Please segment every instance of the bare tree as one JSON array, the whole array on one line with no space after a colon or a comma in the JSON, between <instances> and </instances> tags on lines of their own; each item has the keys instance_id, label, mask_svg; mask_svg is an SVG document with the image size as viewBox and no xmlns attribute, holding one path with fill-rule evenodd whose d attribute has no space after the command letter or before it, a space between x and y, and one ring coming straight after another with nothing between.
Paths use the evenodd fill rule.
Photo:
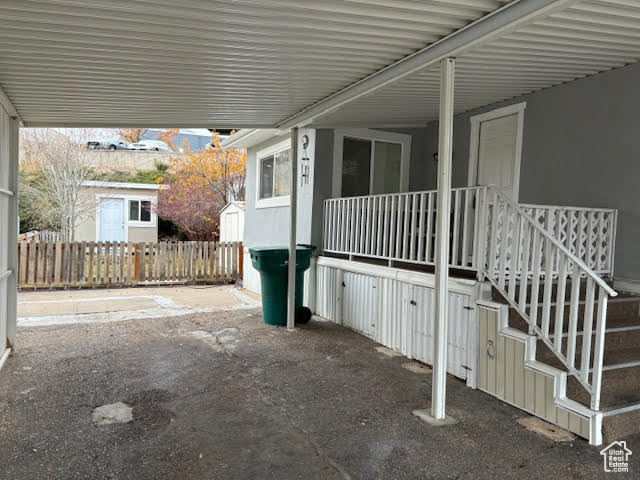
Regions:
<instances>
[{"instance_id":1,"label":"bare tree","mask_svg":"<svg viewBox=\"0 0 640 480\"><path fill-rule=\"evenodd\" d=\"M21 204L23 209L41 220L45 228L59 228L64 241L73 241L76 227L90 216L95 207L95 200L83 192L82 183L93 178L89 155L92 154L85 147L87 140L95 135L95 131L78 129L71 131L62 131L51 129L33 129L23 128L21 132Z\"/></svg>"}]
</instances>

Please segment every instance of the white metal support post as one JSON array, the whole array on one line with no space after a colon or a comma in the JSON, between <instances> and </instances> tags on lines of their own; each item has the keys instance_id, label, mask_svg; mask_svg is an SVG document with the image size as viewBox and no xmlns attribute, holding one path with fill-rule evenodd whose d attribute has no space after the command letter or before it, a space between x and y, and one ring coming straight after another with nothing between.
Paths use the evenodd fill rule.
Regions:
<instances>
[{"instance_id":1,"label":"white metal support post","mask_svg":"<svg viewBox=\"0 0 640 480\"><path fill-rule=\"evenodd\" d=\"M17 257L18 211L18 163L19 123L14 111L7 111L3 104L0 104L0 198L0 236L0 299L0 330L2 334L0 340L0 366L5 358L4 354L6 347L12 347L15 341L17 312L17 273L18 261Z\"/></svg>"},{"instance_id":2,"label":"white metal support post","mask_svg":"<svg viewBox=\"0 0 640 480\"><path fill-rule=\"evenodd\" d=\"M298 126L291 129L290 168L290 225L289 248L288 279L288 289L287 326L287 330L293 330L295 326L295 299L296 277L296 254L297 234L296 230L297 224L297 174L298 152Z\"/></svg>"},{"instance_id":3,"label":"white metal support post","mask_svg":"<svg viewBox=\"0 0 640 480\"><path fill-rule=\"evenodd\" d=\"M437 420L445 419L447 356L448 294L449 252L451 185L452 147L453 134L454 78L455 61L452 57L441 60L440 106L437 191L436 239L435 262L435 293L436 297L434 339L434 354L432 384L432 417Z\"/></svg>"}]
</instances>

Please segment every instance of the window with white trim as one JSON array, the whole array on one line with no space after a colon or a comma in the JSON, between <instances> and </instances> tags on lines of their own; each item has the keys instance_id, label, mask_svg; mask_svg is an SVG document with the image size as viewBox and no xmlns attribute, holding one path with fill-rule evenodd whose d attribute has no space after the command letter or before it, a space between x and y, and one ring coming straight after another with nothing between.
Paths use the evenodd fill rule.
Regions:
<instances>
[{"instance_id":1,"label":"window with white trim","mask_svg":"<svg viewBox=\"0 0 640 480\"><path fill-rule=\"evenodd\" d=\"M260 207L288 205L289 201L290 187L290 142L286 141L262 151L257 153L257 191L256 206Z\"/></svg>"},{"instance_id":2,"label":"window with white trim","mask_svg":"<svg viewBox=\"0 0 640 480\"><path fill-rule=\"evenodd\" d=\"M152 221L151 208L151 200L129 200L128 219L131 222L138 222L149 223Z\"/></svg>"}]
</instances>

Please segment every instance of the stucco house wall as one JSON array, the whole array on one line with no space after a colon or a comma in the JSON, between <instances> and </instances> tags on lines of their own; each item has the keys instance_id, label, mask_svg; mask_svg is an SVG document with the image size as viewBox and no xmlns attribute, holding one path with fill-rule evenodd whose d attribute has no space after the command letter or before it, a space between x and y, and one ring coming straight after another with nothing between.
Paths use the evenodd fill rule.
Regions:
<instances>
[{"instance_id":1,"label":"stucco house wall","mask_svg":"<svg viewBox=\"0 0 640 480\"><path fill-rule=\"evenodd\" d=\"M288 139L290 135L282 135L271 139L247 150L246 197L244 243L245 247L288 245L290 221L290 207L288 201L286 206L262 207L257 207L257 185L258 159L257 154L261 151ZM312 225L311 216L307 214L313 203L316 129L299 129L299 159L303 157L302 136L309 135L310 146L306 151L309 167L309 183L302 183L302 169L298 168L298 198L297 237L299 243L312 243L311 231Z\"/></svg>"},{"instance_id":2,"label":"stucco house wall","mask_svg":"<svg viewBox=\"0 0 640 480\"><path fill-rule=\"evenodd\" d=\"M468 185L469 150L472 116L516 103L525 102L519 201L525 203L610 208L619 209L615 256L615 277L640 281L640 256L636 253L640 241L640 202L638 198L638 159L640 155L640 144L638 140L640 103L640 63L628 66L455 116L452 183L455 188ZM310 199L301 195L299 199L300 208L298 238L320 246L322 238L323 201L332 196L332 178L334 129L317 129L315 133L313 189ZM288 240L288 208L261 209L257 212L254 207L256 152L289 137L284 135L249 149L248 164L246 245L286 245ZM410 191L435 189L437 175L438 121L422 127L404 128L375 128L379 130L412 135L409 186Z\"/></svg>"},{"instance_id":3,"label":"stucco house wall","mask_svg":"<svg viewBox=\"0 0 640 480\"><path fill-rule=\"evenodd\" d=\"M640 123L640 63L582 79L456 116L454 124L453 169L453 186L466 186L468 181L470 131L470 116L516 103L525 102L519 202L525 203L610 208L619 209L615 256L615 278L640 280L640 256L637 249L640 244L640 197L639 193ZM438 148L438 121L428 125L426 133L426 162ZM428 188L435 188L435 173L427 177Z\"/></svg>"}]
</instances>

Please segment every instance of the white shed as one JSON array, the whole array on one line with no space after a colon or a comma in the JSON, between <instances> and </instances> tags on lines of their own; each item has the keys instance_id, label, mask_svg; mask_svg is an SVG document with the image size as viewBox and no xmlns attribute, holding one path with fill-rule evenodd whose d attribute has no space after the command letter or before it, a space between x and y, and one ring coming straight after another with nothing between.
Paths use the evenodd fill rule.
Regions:
<instances>
[{"instance_id":1,"label":"white shed","mask_svg":"<svg viewBox=\"0 0 640 480\"><path fill-rule=\"evenodd\" d=\"M243 242L245 210L245 202L229 202L220 212L220 242Z\"/></svg>"}]
</instances>

